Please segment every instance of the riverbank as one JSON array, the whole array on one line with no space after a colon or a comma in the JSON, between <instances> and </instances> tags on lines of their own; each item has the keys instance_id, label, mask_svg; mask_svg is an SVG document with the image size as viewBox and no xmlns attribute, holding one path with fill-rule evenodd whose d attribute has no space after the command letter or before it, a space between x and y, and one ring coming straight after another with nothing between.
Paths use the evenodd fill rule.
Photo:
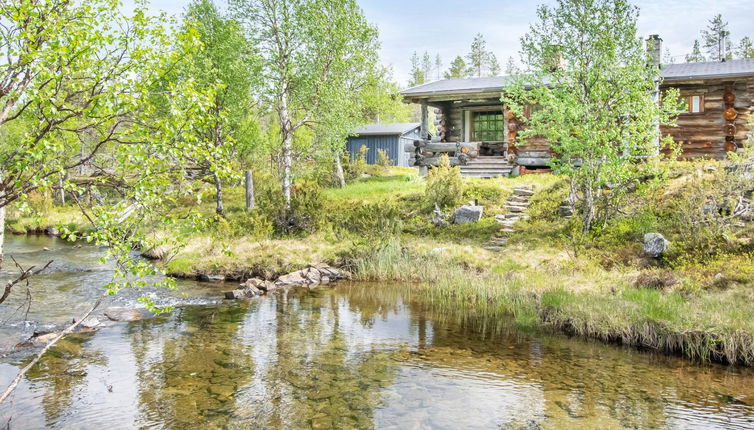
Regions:
<instances>
[{"instance_id":1,"label":"riverbank","mask_svg":"<svg viewBox=\"0 0 754 430\"><path fill-rule=\"evenodd\" d=\"M542 329L681 355L694 360L754 365L754 297L750 223L736 221L736 230L715 232L685 224L689 205L699 204L690 190L697 190L699 177L714 188L725 170L720 163L679 164L668 177L645 183L623 202L623 214L589 238L575 236L573 221L558 214L567 191L563 179L548 174L488 180L464 180L462 202L474 201L485 208L482 219L476 223L438 227L432 224L432 207L426 203L424 179L409 170L394 169L356 181L341 189L300 186L304 196L297 204L308 210L306 219L297 221L296 230L275 234L275 210L261 200L259 208L251 212L244 211L241 188L226 189L226 215L205 232L185 234L183 247L174 252L166 250L156 253L168 273L179 278L241 282L251 278L271 279L322 262L346 270L356 280L383 282L401 281L413 284L417 295L432 306L493 321L513 316L520 327ZM529 187L535 190L526 218L515 225L514 231L504 233L496 217L507 214L506 202L515 187ZM671 239L671 250L659 259L643 255L641 239L648 232L659 232ZM716 189L700 189L700 193L714 194ZM165 237L177 232L157 232Z\"/></svg>"}]
</instances>

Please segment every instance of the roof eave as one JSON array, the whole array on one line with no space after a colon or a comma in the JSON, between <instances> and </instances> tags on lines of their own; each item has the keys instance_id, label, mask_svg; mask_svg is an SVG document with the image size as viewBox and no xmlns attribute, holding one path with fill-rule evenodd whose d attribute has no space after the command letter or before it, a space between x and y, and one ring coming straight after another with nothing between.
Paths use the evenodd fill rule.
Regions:
<instances>
[{"instance_id":1,"label":"roof eave","mask_svg":"<svg viewBox=\"0 0 754 430\"><path fill-rule=\"evenodd\" d=\"M748 72L740 72L738 73L716 74L693 75L689 75L669 77L663 77L663 82L694 81L692 80L707 79L719 79L742 78L754 78L754 73Z\"/></svg>"}]
</instances>

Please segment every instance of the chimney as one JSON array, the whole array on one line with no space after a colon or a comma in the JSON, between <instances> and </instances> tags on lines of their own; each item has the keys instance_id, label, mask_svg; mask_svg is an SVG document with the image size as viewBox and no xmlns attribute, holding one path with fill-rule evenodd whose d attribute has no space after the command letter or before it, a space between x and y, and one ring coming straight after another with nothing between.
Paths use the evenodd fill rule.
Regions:
<instances>
[{"instance_id":1,"label":"chimney","mask_svg":"<svg viewBox=\"0 0 754 430\"><path fill-rule=\"evenodd\" d=\"M649 60L649 64L656 66L661 66L662 46L662 40L659 35L655 34L650 36L646 41L646 45L647 55Z\"/></svg>"}]
</instances>

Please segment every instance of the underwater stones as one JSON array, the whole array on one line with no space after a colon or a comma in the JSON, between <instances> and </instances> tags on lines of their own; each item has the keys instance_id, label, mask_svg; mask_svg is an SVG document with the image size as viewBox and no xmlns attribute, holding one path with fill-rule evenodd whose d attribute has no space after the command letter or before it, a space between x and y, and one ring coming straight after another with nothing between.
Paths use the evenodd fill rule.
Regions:
<instances>
[{"instance_id":1,"label":"underwater stones","mask_svg":"<svg viewBox=\"0 0 754 430\"><path fill-rule=\"evenodd\" d=\"M106 317L113 321L125 322L141 320L142 316L140 312L134 309L130 309L123 307L108 307L104 312Z\"/></svg>"},{"instance_id":2,"label":"underwater stones","mask_svg":"<svg viewBox=\"0 0 754 430\"><path fill-rule=\"evenodd\" d=\"M249 286L241 289L233 290L234 291L225 292L225 299L235 299L250 298L264 294L265 293L253 286Z\"/></svg>"},{"instance_id":3,"label":"underwater stones","mask_svg":"<svg viewBox=\"0 0 754 430\"><path fill-rule=\"evenodd\" d=\"M221 282L225 281L225 275L219 274L203 274L199 275L199 280L205 282Z\"/></svg>"},{"instance_id":4,"label":"underwater stones","mask_svg":"<svg viewBox=\"0 0 754 430\"><path fill-rule=\"evenodd\" d=\"M465 205L457 209L454 214L453 220L455 224L475 223L480 221L482 217L483 213L483 206L469 205Z\"/></svg>"},{"instance_id":5,"label":"underwater stones","mask_svg":"<svg viewBox=\"0 0 754 430\"><path fill-rule=\"evenodd\" d=\"M662 234L658 233L647 233L644 237L644 242L643 249L646 256L654 258L658 258L669 249L670 243Z\"/></svg>"}]
</instances>

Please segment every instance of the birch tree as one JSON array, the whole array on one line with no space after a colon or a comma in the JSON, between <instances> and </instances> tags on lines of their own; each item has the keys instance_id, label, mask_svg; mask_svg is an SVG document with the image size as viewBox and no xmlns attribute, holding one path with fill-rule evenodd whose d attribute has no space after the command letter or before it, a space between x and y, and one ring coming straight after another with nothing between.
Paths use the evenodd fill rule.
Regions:
<instances>
[{"instance_id":1,"label":"birch tree","mask_svg":"<svg viewBox=\"0 0 754 430\"><path fill-rule=\"evenodd\" d=\"M625 0L558 0L556 7L541 6L538 10L538 20L522 39L522 59L527 69L504 92L502 100L526 125L519 135L521 141L539 135L547 138L555 155L550 162L554 172L568 176L571 187L571 195L586 232L607 221L614 213L620 198L658 159L660 146L671 144L666 138L660 143L659 124L671 124L679 109L677 93L671 90L658 102L659 69L651 65L636 27L638 10ZM523 113L527 105L534 106L528 118Z\"/></svg>"},{"instance_id":2,"label":"birch tree","mask_svg":"<svg viewBox=\"0 0 754 430\"><path fill-rule=\"evenodd\" d=\"M224 209L221 174L213 169L221 163L227 163L232 160L219 159L225 155L222 150L214 153L211 149L227 147L233 155L238 155L237 143L244 139L242 132L250 113L255 108L252 93L254 86L258 83L256 77L260 70L258 57L238 21L222 16L215 5L210 0L197 0L188 7L183 32L196 32L201 46L192 57L192 61L186 62L173 79L177 82L188 79L195 81L198 85L217 87L210 111L206 113L209 123L202 136L208 148L217 157L213 160L197 160L196 164L201 174L209 176L215 189L216 213L224 217Z\"/></svg>"},{"instance_id":3,"label":"birch tree","mask_svg":"<svg viewBox=\"0 0 754 430\"><path fill-rule=\"evenodd\" d=\"M165 27L166 16L150 17L139 7L127 16L120 12L120 4L117 0L43 1L12 0L0 3L0 50L0 131L14 138L0 142L0 231L3 231L5 209L11 204L21 204L29 193L60 186L68 191L95 229L86 239L106 247L104 259L113 258L116 264L113 281L105 286L111 294L123 287L144 286L146 281L133 278L156 273L157 268L131 256L134 247L147 241L139 232L144 223L163 221L169 217L168 204L182 190L174 185L182 180L186 158L210 157L191 130L203 126L203 113L210 105L213 87L198 89L189 79L182 86L164 85L165 75L190 56L195 42L192 34L167 36L175 31ZM95 188L107 190L113 198L102 204L91 206L76 197ZM168 116L154 116L160 107L172 113ZM63 234L74 240L80 233L64 230ZM83 172L83 177L67 177L66 172ZM144 302L150 307L153 303L145 297Z\"/></svg>"},{"instance_id":4,"label":"birch tree","mask_svg":"<svg viewBox=\"0 0 754 430\"><path fill-rule=\"evenodd\" d=\"M262 96L270 102L276 112L281 139L280 159L282 190L287 211L291 206L291 189L293 177L293 141L295 133L302 127L316 127L318 119L323 116L327 109L350 95L344 92L353 76L362 74L374 61L378 46L376 29L367 23L363 13L354 0L231 0L231 7L237 17L243 22L254 45L260 52L262 60Z\"/></svg>"}]
</instances>

